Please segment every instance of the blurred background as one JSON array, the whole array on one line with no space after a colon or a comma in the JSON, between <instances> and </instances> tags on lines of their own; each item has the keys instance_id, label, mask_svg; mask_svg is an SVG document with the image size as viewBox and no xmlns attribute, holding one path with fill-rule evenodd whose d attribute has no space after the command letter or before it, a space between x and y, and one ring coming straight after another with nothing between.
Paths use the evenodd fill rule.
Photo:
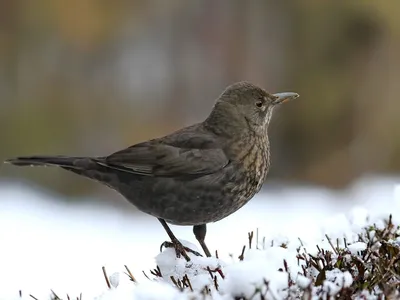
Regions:
<instances>
[{"instance_id":1,"label":"blurred background","mask_svg":"<svg viewBox=\"0 0 400 300\"><path fill-rule=\"evenodd\" d=\"M247 241L247 231L265 228L261 236L273 237L278 234L310 241L310 249L317 244L311 237L319 236L319 224L334 213L347 213L357 204L367 208L359 218L364 220L368 211L385 214L400 212L400 197L393 203L393 185L400 182L400 1L322 1L242 0L162 1L39 0L35 1L3 0L0 4L0 162L13 156L40 154L104 155L145 140L167 134L181 127L205 119L215 100L226 87L236 81L248 80L273 93L291 91L299 93L302 97L276 110L269 130L272 150L272 168L263 192L235 214L208 227L207 242L210 248L219 250L220 255L238 252ZM0 164L0 269L1 295L6 289L14 296L21 289L41 299L39 288L46 295L50 289L76 295L105 288L100 266L129 264L136 277L154 266L153 259L166 235L156 219L138 212L115 192L97 183L56 168L20 168ZM180 238L196 242L190 228L173 226L174 233ZM323 229L321 236L346 220L344 216ZM234 231L237 238L220 240Z\"/></svg>"},{"instance_id":2,"label":"blurred background","mask_svg":"<svg viewBox=\"0 0 400 300\"><path fill-rule=\"evenodd\" d=\"M0 1L0 160L19 155L43 154L104 155L141 141L166 134L183 126L204 120L216 99L226 86L236 81L247 80L257 84L272 92L296 91L302 98L279 109L270 127L273 161L270 179L308 183L341 189L365 174L397 174L400 170L400 42L400 1L271 1L210 0L200 1L110 1L82 0L59 1L42 0L38 1ZM98 195L108 198L116 195L99 185L64 171L53 169L23 169L2 165L0 179L24 180L69 196Z\"/></svg>"}]
</instances>

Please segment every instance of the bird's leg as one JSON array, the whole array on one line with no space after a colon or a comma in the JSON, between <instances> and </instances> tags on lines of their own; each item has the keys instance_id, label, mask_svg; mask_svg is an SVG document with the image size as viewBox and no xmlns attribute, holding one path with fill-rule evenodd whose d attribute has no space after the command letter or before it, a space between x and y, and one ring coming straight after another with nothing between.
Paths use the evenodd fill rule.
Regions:
<instances>
[{"instance_id":1,"label":"bird's leg","mask_svg":"<svg viewBox=\"0 0 400 300\"><path fill-rule=\"evenodd\" d=\"M160 248L162 251L162 247L170 248L173 247L176 252L176 256L179 258L181 254L185 259L185 260L189 262L191 260L190 259L187 253L188 252L192 253L197 256L201 256L201 254L187 247L184 247L181 242L177 239L165 221L164 219L158 218L158 219L164 228L168 235L171 240L171 242L167 242L167 241L162 244Z\"/></svg>"},{"instance_id":2,"label":"bird's leg","mask_svg":"<svg viewBox=\"0 0 400 300\"><path fill-rule=\"evenodd\" d=\"M207 257L211 257L211 254L208 248L205 243L206 229L206 224L201 224L203 225L197 225L193 226L193 232L196 238L200 244L203 250Z\"/></svg>"}]
</instances>

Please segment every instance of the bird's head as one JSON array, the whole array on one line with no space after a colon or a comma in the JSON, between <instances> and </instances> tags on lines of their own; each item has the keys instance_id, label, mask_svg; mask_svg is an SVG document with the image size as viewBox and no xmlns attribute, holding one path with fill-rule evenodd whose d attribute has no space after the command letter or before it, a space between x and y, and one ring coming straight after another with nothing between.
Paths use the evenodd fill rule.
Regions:
<instances>
[{"instance_id":1,"label":"bird's head","mask_svg":"<svg viewBox=\"0 0 400 300\"><path fill-rule=\"evenodd\" d=\"M271 94L259 87L247 82L238 82L227 87L217 100L210 118L224 119L224 123L231 122L231 124L226 124L227 126L232 125L239 128L249 129L257 133L263 134L268 126L272 116L273 110L276 106L285 102L299 97L298 93L289 92L283 93Z\"/></svg>"}]
</instances>

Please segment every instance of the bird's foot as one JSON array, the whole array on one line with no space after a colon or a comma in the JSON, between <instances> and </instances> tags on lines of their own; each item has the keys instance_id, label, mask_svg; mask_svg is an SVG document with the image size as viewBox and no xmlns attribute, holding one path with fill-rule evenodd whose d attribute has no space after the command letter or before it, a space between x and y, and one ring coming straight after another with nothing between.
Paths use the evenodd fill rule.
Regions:
<instances>
[{"instance_id":1,"label":"bird's foot","mask_svg":"<svg viewBox=\"0 0 400 300\"><path fill-rule=\"evenodd\" d=\"M166 241L162 243L160 247L160 251L162 251L163 247L168 248L174 248L176 252L176 257L179 258L180 258L181 254L186 260L186 261L190 261L190 258L187 253L191 253L197 256L202 256L200 253L182 245L182 243L178 241L172 242Z\"/></svg>"}]
</instances>

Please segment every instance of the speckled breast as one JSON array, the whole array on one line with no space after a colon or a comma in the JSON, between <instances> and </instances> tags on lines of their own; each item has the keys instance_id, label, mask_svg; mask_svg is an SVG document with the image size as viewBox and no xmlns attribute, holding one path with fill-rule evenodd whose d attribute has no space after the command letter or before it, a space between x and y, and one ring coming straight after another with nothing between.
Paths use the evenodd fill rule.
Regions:
<instances>
[{"instance_id":1,"label":"speckled breast","mask_svg":"<svg viewBox=\"0 0 400 300\"><path fill-rule=\"evenodd\" d=\"M227 185L230 190L230 194L233 195L230 203L230 207L226 207L226 212L223 217L218 219L222 219L238 210L253 198L255 194L259 192L267 176L270 167L269 146L268 141L264 142L258 147L252 147L249 151L247 155L243 157L242 166L243 173L241 175L237 174L242 179L234 181L237 183L233 185Z\"/></svg>"}]
</instances>

